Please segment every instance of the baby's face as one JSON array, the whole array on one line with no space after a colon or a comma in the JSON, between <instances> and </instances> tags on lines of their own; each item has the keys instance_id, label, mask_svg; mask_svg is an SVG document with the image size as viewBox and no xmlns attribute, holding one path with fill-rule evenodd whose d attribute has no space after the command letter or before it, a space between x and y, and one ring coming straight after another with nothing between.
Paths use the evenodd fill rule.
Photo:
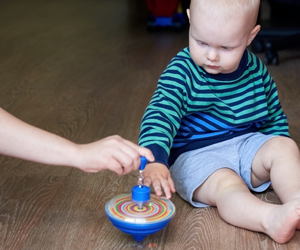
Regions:
<instances>
[{"instance_id":1,"label":"baby's face","mask_svg":"<svg viewBox=\"0 0 300 250\"><path fill-rule=\"evenodd\" d=\"M221 18L213 19L208 18L205 14L194 11L188 13L190 20L189 45L191 56L195 63L203 68L207 72L211 74L226 73L230 73L234 71L238 68L240 60L247 45L249 45L249 29L245 28L245 21L233 18L225 20Z\"/></svg>"}]
</instances>

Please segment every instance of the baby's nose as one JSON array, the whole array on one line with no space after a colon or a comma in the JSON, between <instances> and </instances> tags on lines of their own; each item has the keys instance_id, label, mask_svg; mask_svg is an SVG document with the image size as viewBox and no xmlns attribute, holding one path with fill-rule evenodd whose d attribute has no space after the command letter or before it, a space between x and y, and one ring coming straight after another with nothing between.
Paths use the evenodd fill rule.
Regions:
<instances>
[{"instance_id":1,"label":"baby's nose","mask_svg":"<svg viewBox=\"0 0 300 250\"><path fill-rule=\"evenodd\" d=\"M219 60L219 56L217 50L213 48L209 48L207 52L207 59L210 61L215 61Z\"/></svg>"}]
</instances>

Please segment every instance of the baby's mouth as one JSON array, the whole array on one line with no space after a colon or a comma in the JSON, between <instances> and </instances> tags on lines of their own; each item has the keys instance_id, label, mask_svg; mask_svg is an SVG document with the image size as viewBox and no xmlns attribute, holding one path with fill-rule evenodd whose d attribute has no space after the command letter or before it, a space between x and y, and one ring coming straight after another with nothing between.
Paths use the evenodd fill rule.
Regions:
<instances>
[{"instance_id":1,"label":"baby's mouth","mask_svg":"<svg viewBox=\"0 0 300 250\"><path fill-rule=\"evenodd\" d=\"M212 69L218 69L220 67L218 66L210 65L206 65L207 68Z\"/></svg>"}]
</instances>

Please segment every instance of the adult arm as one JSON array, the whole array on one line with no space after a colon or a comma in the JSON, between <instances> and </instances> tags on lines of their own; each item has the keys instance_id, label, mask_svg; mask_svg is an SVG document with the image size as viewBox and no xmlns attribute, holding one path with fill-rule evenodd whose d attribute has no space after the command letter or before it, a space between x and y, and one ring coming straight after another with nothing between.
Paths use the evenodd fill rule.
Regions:
<instances>
[{"instance_id":1,"label":"adult arm","mask_svg":"<svg viewBox=\"0 0 300 250\"><path fill-rule=\"evenodd\" d=\"M6 155L30 161L53 165L60 165L78 168L86 172L97 172L106 169L116 172L119 175L126 174L134 170L138 169L140 162L140 155L144 156L151 162L154 158L150 150L139 146L118 136L113 136L91 143L79 145L59 136L28 124L22 121L0 108L0 154Z\"/></svg>"}]
</instances>

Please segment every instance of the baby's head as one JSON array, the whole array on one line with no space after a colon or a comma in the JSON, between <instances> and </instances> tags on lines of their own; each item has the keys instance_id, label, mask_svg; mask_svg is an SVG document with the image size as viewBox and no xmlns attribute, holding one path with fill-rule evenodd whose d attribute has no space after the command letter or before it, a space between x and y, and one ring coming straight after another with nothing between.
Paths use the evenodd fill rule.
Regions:
<instances>
[{"instance_id":1,"label":"baby's head","mask_svg":"<svg viewBox=\"0 0 300 250\"><path fill-rule=\"evenodd\" d=\"M191 0L190 8L187 12L190 21L189 44L190 53L195 63L204 68L204 70L211 74L226 73L231 73L237 69L245 48L250 44L260 29L260 26L256 24L259 7L259 0Z\"/></svg>"}]
</instances>

